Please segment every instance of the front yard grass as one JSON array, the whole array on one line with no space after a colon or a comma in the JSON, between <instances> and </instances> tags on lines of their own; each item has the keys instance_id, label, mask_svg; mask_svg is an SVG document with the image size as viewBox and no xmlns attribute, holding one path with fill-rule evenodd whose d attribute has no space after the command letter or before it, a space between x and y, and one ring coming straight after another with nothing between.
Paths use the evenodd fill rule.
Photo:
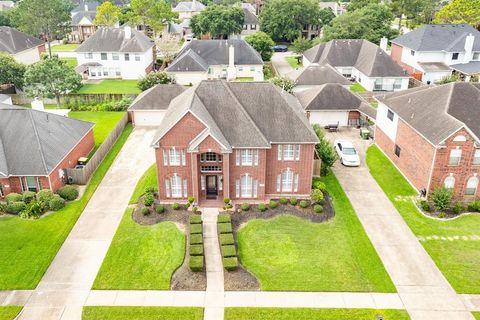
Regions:
<instances>
[{"instance_id":1,"label":"front yard grass","mask_svg":"<svg viewBox=\"0 0 480 320\"><path fill-rule=\"evenodd\" d=\"M238 232L238 244L240 260L243 266L255 275L259 281L262 290L277 291L343 291L366 292L395 292L396 290L383 265L367 236L350 203L334 174L330 173L327 177L323 177L332 200L336 215L332 221L324 223L317 224L289 215L284 215L268 220L258 219L252 220Z\"/></svg>"},{"instance_id":2,"label":"front yard grass","mask_svg":"<svg viewBox=\"0 0 480 320\"><path fill-rule=\"evenodd\" d=\"M51 47L52 52L71 52L73 51L81 45L78 44L63 44L59 45L56 45Z\"/></svg>"},{"instance_id":3,"label":"front yard grass","mask_svg":"<svg viewBox=\"0 0 480 320\"><path fill-rule=\"evenodd\" d=\"M189 307L117 307L119 306L112 307L97 306L93 307L83 307L82 320L133 320L131 319L140 320L203 320L203 308Z\"/></svg>"},{"instance_id":4,"label":"front yard grass","mask_svg":"<svg viewBox=\"0 0 480 320\"><path fill-rule=\"evenodd\" d=\"M473 312L473 314L475 318L475 319L480 320L480 312Z\"/></svg>"},{"instance_id":5,"label":"front yard grass","mask_svg":"<svg viewBox=\"0 0 480 320\"><path fill-rule=\"evenodd\" d=\"M20 306L0 306L0 320L13 320L19 314L22 309L22 307Z\"/></svg>"},{"instance_id":6,"label":"front yard grass","mask_svg":"<svg viewBox=\"0 0 480 320\"><path fill-rule=\"evenodd\" d=\"M292 319L299 320L309 320L314 319L331 320L344 319L367 320L373 320L378 319L377 316L382 315L384 320L406 320L410 319L407 312L403 310L387 310L365 309L323 309L301 308L225 308L225 320L288 320Z\"/></svg>"},{"instance_id":7,"label":"front yard grass","mask_svg":"<svg viewBox=\"0 0 480 320\"><path fill-rule=\"evenodd\" d=\"M377 146L371 146L367 152L367 164L372 175L401 215L416 236L439 236L438 240L421 241L421 243L453 287L459 293L480 294L480 270L478 266L480 261L480 247L477 241L456 240L452 241L444 241L439 237L480 235L480 215L463 216L455 220L447 221L440 221L428 218L421 214L409 198L418 195L416 191Z\"/></svg>"},{"instance_id":8,"label":"front yard grass","mask_svg":"<svg viewBox=\"0 0 480 320\"><path fill-rule=\"evenodd\" d=\"M289 64L292 68L297 69L300 67L302 67L302 64L298 62L298 61L297 57L293 56L289 57L287 57L285 58Z\"/></svg>"},{"instance_id":9,"label":"front yard grass","mask_svg":"<svg viewBox=\"0 0 480 320\"><path fill-rule=\"evenodd\" d=\"M76 119L95 123L94 129L95 149L99 147L108 136L112 130L117 124L124 115L124 112L112 112L100 111L96 112L82 111L76 112L70 112L68 117Z\"/></svg>"},{"instance_id":10,"label":"front yard grass","mask_svg":"<svg viewBox=\"0 0 480 320\"><path fill-rule=\"evenodd\" d=\"M158 179L156 167L156 164L153 164L144 174L139 181L130 200L129 204L134 204L138 203L139 199L144 193L146 187L151 187L158 188Z\"/></svg>"},{"instance_id":11,"label":"front yard grass","mask_svg":"<svg viewBox=\"0 0 480 320\"><path fill-rule=\"evenodd\" d=\"M137 87L138 80L103 80L96 84L83 84L77 93L80 94L138 94L142 91Z\"/></svg>"},{"instance_id":12,"label":"front yard grass","mask_svg":"<svg viewBox=\"0 0 480 320\"><path fill-rule=\"evenodd\" d=\"M38 220L28 220L10 216L0 218L0 271L0 290L29 289L35 288L75 223L126 141L132 130L130 123L124 130L117 141L93 175L82 197L78 200L67 204L65 208L53 213Z\"/></svg>"}]
</instances>

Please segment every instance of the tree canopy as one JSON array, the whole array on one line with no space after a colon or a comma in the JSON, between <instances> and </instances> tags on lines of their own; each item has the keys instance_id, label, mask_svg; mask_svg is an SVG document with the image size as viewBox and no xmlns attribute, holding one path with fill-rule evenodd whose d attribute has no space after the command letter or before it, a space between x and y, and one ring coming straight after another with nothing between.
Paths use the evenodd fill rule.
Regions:
<instances>
[{"instance_id":1,"label":"tree canopy","mask_svg":"<svg viewBox=\"0 0 480 320\"><path fill-rule=\"evenodd\" d=\"M347 10L350 12L360 9L370 4L379 4L380 2L380 0L352 0L348 3L347 8Z\"/></svg>"},{"instance_id":2,"label":"tree canopy","mask_svg":"<svg viewBox=\"0 0 480 320\"><path fill-rule=\"evenodd\" d=\"M462 23L466 23L480 30L480 0L453 0L448 4L446 5L436 14L434 22L437 23L450 23L455 24Z\"/></svg>"},{"instance_id":3,"label":"tree canopy","mask_svg":"<svg viewBox=\"0 0 480 320\"><path fill-rule=\"evenodd\" d=\"M275 44L269 35L260 31L249 35L245 37L245 41L251 45L256 51L260 53L264 61L270 61L273 54L273 47Z\"/></svg>"},{"instance_id":4,"label":"tree canopy","mask_svg":"<svg viewBox=\"0 0 480 320\"><path fill-rule=\"evenodd\" d=\"M96 8L96 16L94 20L94 24L100 26L110 27L114 27L118 22L119 24L119 20L121 13L121 9L116 6L109 1L106 1Z\"/></svg>"},{"instance_id":5,"label":"tree canopy","mask_svg":"<svg viewBox=\"0 0 480 320\"><path fill-rule=\"evenodd\" d=\"M312 47L313 45L312 41L307 39L303 37L297 37L292 44L292 50L294 53L301 54Z\"/></svg>"},{"instance_id":6,"label":"tree canopy","mask_svg":"<svg viewBox=\"0 0 480 320\"><path fill-rule=\"evenodd\" d=\"M151 27L156 32L162 32L165 23L175 21L178 16L177 13L173 12L170 4L163 0L159 1L153 0L131 0L130 6L130 10L126 10L126 20L135 24L138 24L142 26L144 31L147 25Z\"/></svg>"},{"instance_id":7,"label":"tree canopy","mask_svg":"<svg viewBox=\"0 0 480 320\"><path fill-rule=\"evenodd\" d=\"M320 10L319 15L321 23L321 27L322 26L330 25L332 21L335 17L335 15L332 9L330 8L327 8Z\"/></svg>"},{"instance_id":8,"label":"tree canopy","mask_svg":"<svg viewBox=\"0 0 480 320\"><path fill-rule=\"evenodd\" d=\"M15 87L19 88L23 88L23 80L26 66L20 63L18 63L10 54L0 52L0 85L7 84L11 84L15 85Z\"/></svg>"},{"instance_id":9,"label":"tree canopy","mask_svg":"<svg viewBox=\"0 0 480 320\"><path fill-rule=\"evenodd\" d=\"M229 7L222 5L210 5L200 13L192 17L190 25L194 34L198 37L204 34L210 34L211 37L215 39L223 39L232 34L238 34L243 30L244 18L244 13L240 6L233 6Z\"/></svg>"},{"instance_id":10,"label":"tree canopy","mask_svg":"<svg viewBox=\"0 0 480 320\"><path fill-rule=\"evenodd\" d=\"M304 26L311 24L312 25L320 25L320 12L321 10L317 0L269 0L261 11L260 16L261 29L272 37L275 41L282 40L292 41L301 35Z\"/></svg>"}]
</instances>

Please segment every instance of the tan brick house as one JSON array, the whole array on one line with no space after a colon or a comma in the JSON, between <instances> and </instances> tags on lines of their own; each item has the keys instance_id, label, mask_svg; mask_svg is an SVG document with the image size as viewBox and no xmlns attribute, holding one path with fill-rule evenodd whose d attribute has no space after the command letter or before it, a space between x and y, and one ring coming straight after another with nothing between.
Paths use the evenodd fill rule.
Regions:
<instances>
[{"instance_id":1,"label":"tan brick house","mask_svg":"<svg viewBox=\"0 0 480 320\"><path fill-rule=\"evenodd\" d=\"M377 113L377 123L375 135L376 143L401 171L414 187L419 190L425 190L427 194L437 187L444 186L452 190L457 200L471 201L477 198L480 194L478 187L480 172L480 123L480 84L457 82L434 87L426 86L401 92L382 95L376 97L379 102Z\"/></svg>"},{"instance_id":2,"label":"tan brick house","mask_svg":"<svg viewBox=\"0 0 480 320\"><path fill-rule=\"evenodd\" d=\"M303 113L302 108L294 97L268 82L227 82L223 80L202 81L172 100L153 142L156 153L160 201L176 201L192 196L202 205L218 205L226 196L237 202L256 202L283 196L307 197L311 190L311 183L314 155L314 146L318 141L316 136Z\"/></svg>"}]
</instances>

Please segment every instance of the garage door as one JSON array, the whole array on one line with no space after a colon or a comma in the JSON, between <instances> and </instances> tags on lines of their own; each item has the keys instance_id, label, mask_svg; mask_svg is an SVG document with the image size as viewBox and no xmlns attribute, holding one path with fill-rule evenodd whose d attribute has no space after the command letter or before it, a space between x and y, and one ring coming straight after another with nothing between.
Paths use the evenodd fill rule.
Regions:
<instances>
[{"instance_id":1,"label":"garage door","mask_svg":"<svg viewBox=\"0 0 480 320\"><path fill-rule=\"evenodd\" d=\"M348 112L340 111L311 111L310 116L310 124L318 124L322 126L339 123L340 126L348 126Z\"/></svg>"},{"instance_id":2,"label":"garage door","mask_svg":"<svg viewBox=\"0 0 480 320\"><path fill-rule=\"evenodd\" d=\"M134 122L135 126L156 126L160 125L165 113L165 111L134 111Z\"/></svg>"}]
</instances>

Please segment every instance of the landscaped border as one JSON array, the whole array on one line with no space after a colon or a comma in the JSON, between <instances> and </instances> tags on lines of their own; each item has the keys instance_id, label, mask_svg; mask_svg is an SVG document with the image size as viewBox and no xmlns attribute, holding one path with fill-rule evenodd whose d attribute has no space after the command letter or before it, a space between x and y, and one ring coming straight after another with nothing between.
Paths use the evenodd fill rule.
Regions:
<instances>
[{"instance_id":1,"label":"landscaped border","mask_svg":"<svg viewBox=\"0 0 480 320\"><path fill-rule=\"evenodd\" d=\"M129 320L133 319L138 320L150 320L154 319L175 320L203 320L204 310L203 308L195 307L151 307L133 306L135 307L127 306L90 306L86 307L83 307L82 318L84 320Z\"/></svg>"}]
</instances>

